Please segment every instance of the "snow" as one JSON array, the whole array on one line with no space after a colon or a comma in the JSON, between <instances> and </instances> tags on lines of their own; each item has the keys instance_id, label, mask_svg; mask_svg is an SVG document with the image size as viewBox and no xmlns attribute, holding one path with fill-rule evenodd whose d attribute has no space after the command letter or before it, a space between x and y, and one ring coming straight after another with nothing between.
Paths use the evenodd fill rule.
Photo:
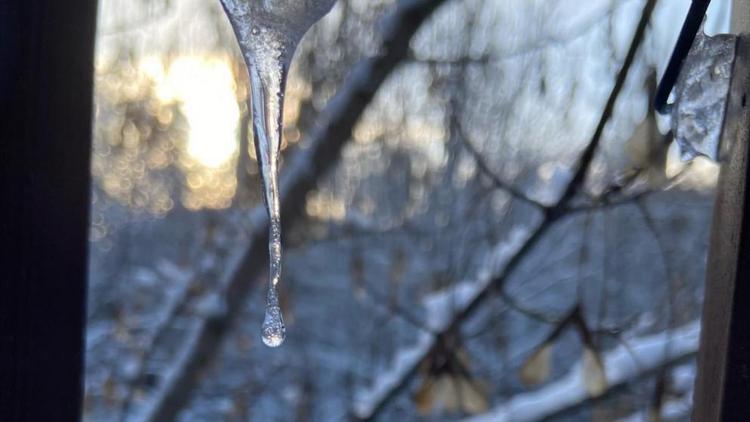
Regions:
<instances>
[{"instance_id":1,"label":"snow","mask_svg":"<svg viewBox=\"0 0 750 422\"><path fill-rule=\"evenodd\" d=\"M427 296L423 301L423 306L426 310L428 326L434 331L442 331L446 329L456 311L464 308L476 298L492 281L496 277L502 273L507 263L523 245L532 231L527 227L523 228L515 227L508 235L507 239L498 243L486 257L484 265L482 265L476 280L465 280L457 283L445 290Z\"/></svg>"},{"instance_id":2,"label":"snow","mask_svg":"<svg viewBox=\"0 0 750 422\"><path fill-rule=\"evenodd\" d=\"M689 415L692 408L692 402L689 395L688 397L675 400L670 400L663 404L661 411L661 420L686 419ZM649 416L647 412L641 411L619 420L617 422L649 422Z\"/></svg>"},{"instance_id":3,"label":"snow","mask_svg":"<svg viewBox=\"0 0 750 422\"><path fill-rule=\"evenodd\" d=\"M219 318L225 315L227 311L227 305L222 295L217 292L212 292L200 298L193 306L192 310L194 314L207 319L215 318Z\"/></svg>"},{"instance_id":4,"label":"snow","mask_svg":"<svg viewBox=\"0 0 750 422\"><path fill-rule=\"evenodd\" d=\"M670 399L663 403L660 413L662 420L687 420L692 409L693 390L696 374L696 369L695 365L691 363L674 368L671 372L670 377L670 389L679 394L679 397ZM620 422L649 422L649 415L647 411L639 411L617 421Z\"/></svg>"},{"instance_id":5,"label":"snow","mask_svg":"<svg viewBox=\"0 0 750 422\"><path fill-rule=\"evenodd\" d=\"M156 420L156 413L158 412L166 394L174 389L174 385L183 376L182 372L189 369L189 365L187 363L194 360L194 353L198 350L197 344L200 339L200 334L205 328L207 321L202 318L192 322L193 327L188 330L188 338L180 349L179 353L174 359L174 364L167 367L163 375L164 379L159 388L151 397L147 404L134 408L133 415L133 420L144 421L151 421Z\"/></svg>"},{"instance_id":6,"label":"snow","mask_svg":"<svg viewBox=\"0 0 750 422\"><path fill-rule=\"evenodd\" d=\"M664 364L696 353L698 348L700 327L700 321L695 321L673 331L627 340L628 347L621 345L603 355L603 360L609 387L624 383ZM518 422L542 420L583 401L589 397L582 376L582 362L578 361L563 378L537 390L518 395L481 416L466 419L467 422L498 422L511 421Z\"/></svg>"},{"instance_id":7,"label":"snow","mask_svg":"<svg viewBox=\"0 0 750 422\"><path fill-rule=\"evenodd\" d=\"M390 369L378 377L370 390L359 394L355 397L354 411L357 416L364 418L371 415L378 403L380 403L387 394L394 389L407 373L413 370L419 363L424 355L431 349L435 342L436 337L426 332L422 331L418 336L417 343L409 348L403 349L397 352L394 358Z\"/></svg>"}]
</instances>

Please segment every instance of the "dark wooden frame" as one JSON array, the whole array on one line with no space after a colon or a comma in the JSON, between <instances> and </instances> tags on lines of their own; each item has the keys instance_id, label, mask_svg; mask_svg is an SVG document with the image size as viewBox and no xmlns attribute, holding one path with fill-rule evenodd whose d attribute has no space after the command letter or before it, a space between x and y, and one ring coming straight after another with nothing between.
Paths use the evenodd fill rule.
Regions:
<instances>
[{"instance_id":1,"label":"dark wooden frame","mask_svg":"<svg viewBox=\"0 0 750 422\"><path fill-rule=\"evenodd\" d=\"M89 159L91 142L93 68L96 10L96 0L0 0L0 194L0 338L0 421L72 421L80 419L82 396L88 218L90 179Z\"/></svg>"},{"instance_id":2,"label":"dark wooden frame","mask_svg":"<svg viewBox=\"0 0 750 422\"><path fill-rule=\"evenodd\" d=\"M740 35L723 139L735 144L728 163L722 169L714 214L705 291L705 299L694 403L693 421L750 421L750 189L750 169L748 165L750 134L750 35ZM734 0L733 31L750 32L750 3L746 0Z\"/></svg>"}]
</instances>

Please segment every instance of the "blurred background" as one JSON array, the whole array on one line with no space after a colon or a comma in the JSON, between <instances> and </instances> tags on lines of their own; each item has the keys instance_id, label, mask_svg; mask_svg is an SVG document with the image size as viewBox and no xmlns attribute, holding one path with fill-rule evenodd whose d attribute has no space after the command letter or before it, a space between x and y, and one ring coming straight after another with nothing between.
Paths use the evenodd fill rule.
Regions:
<instances>
[{"instance_id":1,"label":"blurred background","mask_svg":"<svg viewBox=\"0 0 750 422\"><path fill-rule=\"evenodd\" d=\"M287 342L271 350L260 341L267 270L265 227L247 103L249 90L245 67L219 0L100 0L97 38L85 419L92 421L333 421L337 420L640 421L689 421L708 238L718 166L702 159L682 164L669 134L669 121L653 114L650 103L690 2L686 0L339 0L332 11L305 36L294 60L285 103L282 178L300 188L285 198L281 300L287 324ZM709 11L707 33L729 31L730 1L714 0ZM409 46L404 56L391 46Z\"/></svg>"}]
</instances>

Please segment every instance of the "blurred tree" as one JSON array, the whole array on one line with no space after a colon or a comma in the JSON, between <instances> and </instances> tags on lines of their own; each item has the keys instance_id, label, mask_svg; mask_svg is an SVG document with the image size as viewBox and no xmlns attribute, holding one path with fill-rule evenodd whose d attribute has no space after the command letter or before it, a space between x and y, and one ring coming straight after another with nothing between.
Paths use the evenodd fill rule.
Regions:
<instances>
[{"instance_id":1,"label":"blurred tree","mask_svg":"<svg viewBox=\"0 0 750 422\"><path fill-rule=\"evenodd\" d=\"M669 380L692 368L677 365L694 356L707 235L715 167L702 163L665 172L673 164L650 104L648 84L676 30L668 24L677 7L673 3L637 0L580 2L539 0L393 1L340 0L332 12L304 38L294 63L286 100L282 171L286 286L281 298L295 315L289 323L289 344L271 354L257 341L263 301L260 286L267 248L253 152L246 149L250 132L244 71L218 4L186 0L152 16L119 0L104 1L98 60L92 282L87 388L88 418L135 420L269 419L334 420L351 418L393 420L426 418L452 419L499 409L549 391L532 420L554 417L560 420L593 418L596 401L606 397L614 419L652 406L656 392L683 403L691 392L670 381L657 390L651 372L659 368ZM556 399L563 383L588 373L576 394ZM450 393L470 396L468 401L443 400ZM641 366L621 358L630 348ZM575 324L563 324L574 309L579 313ZM113 334L113 320L120 321L120 335ZM630 368L613 373L610 364Z\"/></svg>"}]
</instances>

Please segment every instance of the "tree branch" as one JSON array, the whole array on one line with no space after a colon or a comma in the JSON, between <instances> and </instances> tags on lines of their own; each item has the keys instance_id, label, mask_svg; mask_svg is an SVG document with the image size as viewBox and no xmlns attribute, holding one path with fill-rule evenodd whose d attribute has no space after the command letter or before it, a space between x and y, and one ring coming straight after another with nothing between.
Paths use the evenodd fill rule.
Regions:
<instances>
[{"instance_id":1,"label":"tree branch","mask_svg":"<svg viewBox=\"0 0 750 422\"><path fill-rule=\"evenodd\" d=\"M619 72L593 135L583 152L575 167L574 176L564 190L559 200L552 206L545 209L543 220L535 227L503 268L498 270L491 281L487 284L456 313L451 321L443 325L436 336L422 339L416 347L419 352L409 355L409 361L401 361L394 367L397 372L395 380L389 380L386 386L376 386L373 391L365 392L353 406L353 415L362 420L372 420L408 383L417 372L418 367L431 355L437 345L441 344L441 339L453 331L489 298L494 290L501 289L507 278L518 266L529 252L534 249L549 229L567 213L570 203L584 183L585 179L601 141L605 126L612 115L616 101L620 94L633 64L637 52L644 39L646 29L653 13L657 0L648 0L644 7L627 54Z\"/></svg>"},{"instance_id":2,"label":"tree branch","mask_svg":"<svg viewBox=\"0 0 750 422\"><path fill-rule=\"evenodd\" d=\"M525 193L509 183L505 182L502 178L491 170L488 165L479 152L470 141L467 134L464 130L463 126L460 122L456 121L456 129L458 130L462 144L474 159L481 173L491 180L494 186L509 193L512 197L518 200L541 210L545 210L548 208L545 204L541 203L530 197Z\"/></svg>"},{"instance_id":3,"label":"tree branch","mask_svg":"<svg viewBox=\"0 0 750 422\"><path fill-rule=\"evenodd\" d=\"M657 371L694 356L697 352L700 326L698 320L670 332L664 332L644 337L628 340L629 348L622 344L607 352L602 357L602 362L606 372L607 388L603 395L591 396L586 390L583 376L582 361L577 364L564 376L559 380L539 389L517 395L483 415L468 419L467 422L529 422L545 420L565 414L589 402L603 398L624 384L650 375Z\"/></svg>"},{"instance_id":4,"label":"tree branch","mask_svg":"<svg viewBox=\"0 0 750 422\"><path fill-rule=\"evenodd\" d=\"M643 39L649 22L657 1L655 0L649 0L644 7L641 18L635 31L634 37L624 61L618 74L613 88L610 94L591 140L583 152L577 164L574 178L568 186L560 200L561 204L568 204L577 191L583 186L590 167L602 138L605 127L613 112L617 100L623 88L635 59L636 54Z\"/></svg>"}]
</instances>

